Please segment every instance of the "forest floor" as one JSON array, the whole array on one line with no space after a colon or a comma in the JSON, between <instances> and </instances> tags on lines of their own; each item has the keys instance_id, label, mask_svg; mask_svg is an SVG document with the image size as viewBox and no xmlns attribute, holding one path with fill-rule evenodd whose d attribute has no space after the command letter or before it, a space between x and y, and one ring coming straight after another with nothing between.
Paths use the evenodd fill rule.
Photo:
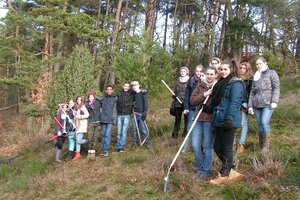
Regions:
<instances>
[{"instance_id":1,"label":"forest floor","mask_svg":"<svg viewBox=\"0 0 300 200\"><path fill-rule=\"evenodd\" d=\"M167 170L183 139L171 140L171 133L173 125L173 119L169 114L168 108L170 101L169 95L155 99L150 99L151 105L148 120L153 150L149 150L143 145L134 150L130 149L130 140L133 130L129 130L129 139L124 153L115 153L115 131L114 129L110 155L102 158L99 154L93 160L87 159L85 153L80 160L58 164L54 162L53 154L54 150L53 144L46 141L51 137L51 133L41 133L38 128L31 127L30 131L24 126L26 119L16 116L14 121L9 118L2 118L0 125L1 130L0 137L0 199L242 199L300 199L300 111L299 107L300 101L300 77L282 81L281 90L282 94L279 106L275 111L272 118L272 140L270 153L265 155L260 152L258 146L257 126L254 118L250 117L249 133L245 152L235 155L235 164L238 171L244 174L244 179L238 182L229 183L218 187L205 182L201 182L193 179L195 174L194 165L194 159L192 151L180 155L170 175L171 184L167 193L163 193L164 181ZM216 175L220 163L215 156L212 172L212 178ZM237 132L237 140L239 137L240 131ZM39 124L38 120L35 125Z\"/></svg>"}]
</instances>

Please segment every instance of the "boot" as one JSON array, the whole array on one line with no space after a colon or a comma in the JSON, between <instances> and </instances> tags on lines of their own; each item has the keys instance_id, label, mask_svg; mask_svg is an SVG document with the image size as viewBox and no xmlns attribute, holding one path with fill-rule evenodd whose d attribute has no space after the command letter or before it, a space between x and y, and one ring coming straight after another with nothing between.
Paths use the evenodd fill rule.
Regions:
<instances>
[{"instance_id":1,"label":"boot","mask_svg":"<svg viewBox=\"0 0 300 200\"><path fill-rule=\"evenodd\" d=\"M75 157L71 160L74 161L80 158L81 157L80 152L75 152Z\"/></svg>"},{"instance_id":2,"label":"boot","mask_svg":"<svg viewBox=\"0 0 300 200\"><path fill-rule=\"evenodd\" d=\"M269 151L270 139L270 133L266 133L265 135L264 133L263 142L263 143L261 151L265 153Z\"/></svg>"},{"instance_id":3,"label":"boot","mask_svg":"<svg viewBox=\"0 0 300 200\"><path fill-rule=\"evenodd\" d=\"M173 131L172 133L172 137L173 139L177 139L178 137L178 132Z\"/></svg>"},{"instance_id":4,"label":"boot","mask_svg":"<svg viewBox=\"0 0 300 200\"><path fill-rule=\"evenodd\" d=\"M74 155L74 151L69 151L68 155L65 159L66 163L67 162L73 159Z\"/></svg>"},{"instance_id":5,"label":"boot","mask_svg":"<svg viewBox=\"0 0 300 200\"><path fill-rule=\"evenodd\" d=\"M216 178L209 181L210 183L216 185L220 185L226 182L228 178L228 176L221 176L220 172L219 174L218 172L218 177L216 177Z\"/></svg>"},{"instance_id":6,"label":"boot","mask_svg":"<svg viewBox=\"0 0 300 200\"><path fill-rule=\"evenodd\" d=\"M240 144L238 144L237 151L237 153L242 153L244 150L244 145Z\"/></svg>"},{"instance_id":7,"label":"boot","mask_svg":"<svg viewBox=\"0 0 300 200\"><path fill-rule=\"evenodd\" d=\"M231 170L229 176L227 180L228 181L236 181L241 179L242 177L243 179L243 175L240 173L232 169Z\"/></svg>"},{"instance_id":8,"label":"boot","mask_svg":"<svg viewBox=\"0 0 300 200\"><path fill-rule=\"evenodd\" d=\"M55 157L55 161L59 163L63 162L60 160L61 150L60 149L56 149Z\"/></svg>"}]
</instances>

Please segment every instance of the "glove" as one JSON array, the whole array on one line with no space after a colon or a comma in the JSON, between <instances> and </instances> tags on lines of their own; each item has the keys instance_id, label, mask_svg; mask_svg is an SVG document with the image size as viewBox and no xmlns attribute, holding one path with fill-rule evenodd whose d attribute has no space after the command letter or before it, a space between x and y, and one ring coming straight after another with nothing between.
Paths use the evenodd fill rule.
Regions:
<instances>
[{"instance_id":1,"label":"glove","mask_svg":"<svg viewBox=\"0 0 300 200\"><path fill-rule=\"evenodd\" d=\"M224 124L224 129L228 129L227 130L231 128L232 128L232 121L229 119L225 119Z\"/></svg>"},{"instance_id":2,"label":"glove","mask_svg":"<svg viewBox=\"0 0 300 200\"><path fill-rule=\"evenodd\" d=\"M172 95L172 99L176 99L176 95Z\"/></svg>"},{"instance_id":3,"label":"glove","mask_svg":"<svg viewBox=\"0 0 300 200\"><path fill-rule=\"evenodd\" d=\"M252 115L254 115L254 111L252 107L251 106L248 110L248 113Z\"/></svg>"},{"instance_id":4,"label":"glove","mask_svg":"<svg viewBox=\"0 0 300 200\"><path fill-rule=\"evenodd\" d=\"M61 131L58 131L57 134L59 136L63 135L62 134Z\"/></svg>"},{"instance_id":5,"label":"glove","mask_svg":"<svg viewBox=\"0 0 300 200\"><path fill-rule=\"evenodd\" d=\"M187 115L189 112L189 110L185 109L183 112L184 115Z\"/></svg>"},{"instance_id":6,"label":"glove","mask_svg":"<svg viewBox=\"0 0 300 200\"><path fill-rule=\"evenodd\" d=\"M277 103L271 103L270 106L271 109L273 109L277 108Z\"/></svg>"},{"instance_id":7,"label":"glove","mask_svg":"<svg viewBox=\"0 0 300 200\"><path fill-rule=\"evenodd\" d=\"M141 117L144 122L146 119L147 113L142 113L142 117Z\"/></svg>"},{"instance_id":8,"label":"glove","mask_svg":"<svg viewBox=\"0 0 300 200\"><path fill-rule=\"evenodd\" d=\"M148 93L148 89L143 89L140 91L144 94L147 94Z\"/></svg>"}]
</instances>

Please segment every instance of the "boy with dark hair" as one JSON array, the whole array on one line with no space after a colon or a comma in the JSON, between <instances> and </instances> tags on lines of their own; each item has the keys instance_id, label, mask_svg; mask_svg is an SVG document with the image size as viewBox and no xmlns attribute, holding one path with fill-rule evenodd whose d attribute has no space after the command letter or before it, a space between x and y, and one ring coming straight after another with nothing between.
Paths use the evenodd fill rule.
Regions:
<instances>
[{"instance_id":1,"label":"boy with dark hair","mask_svg":"<svg viewBox=\"0 0 300 200\"><path fill-rule=\"evenodd\" d=\"M117 110L118 116L117 125L118 129L117 136L117 143L116 148L117 152L124 152L124 148L126 144L127 134L130 123L130 117L132 113L133 109L134 96L135 92L130 88L130 83L128 82L124 82L123 86L123 90L117 95Z\"/></svg>"},{"instance_id":2,"label":"boy with dark hair","mask_svg":"<svg viewBox=\"0 0 300 200\"><path fill-rule=\"evenodd\" d=\"M113 86L111 85L107 85L105 91L105 96L100 100L101 108L102 106L102 111L100 119L102 130L102 136L103 134L102 141L102 152L100 155L104 156L108 156L111 137L111 133L113 124L116 124L117 118L117 113L116 108L117 98L113 92Z\"/></svg>"}]
</instances>

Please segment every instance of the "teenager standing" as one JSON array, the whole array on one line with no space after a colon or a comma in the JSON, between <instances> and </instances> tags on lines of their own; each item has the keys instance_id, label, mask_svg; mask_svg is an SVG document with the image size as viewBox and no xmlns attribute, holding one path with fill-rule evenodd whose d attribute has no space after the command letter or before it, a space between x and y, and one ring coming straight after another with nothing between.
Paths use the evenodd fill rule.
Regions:
<instances>
[{"instance_id":1,"label":"teenager standing","mask_svg":"<svg viewBox=\"0 0 300 200\"><path fill-rule=\"evenodd\" d=\"M256 118L258 126L259 136L259 142L260 148L263 152L267 152L269 149L270 139L271 135L270 124L271 117L274 110L277 106L279 100L280 92L280 82L279 77L275 70L269 69L267 61L264 57L259 57L256 62L257 70L253 78L253 81L249 99L249 114L254 114L254 110L255 112Z\"/></svg>"}]
</instances>

